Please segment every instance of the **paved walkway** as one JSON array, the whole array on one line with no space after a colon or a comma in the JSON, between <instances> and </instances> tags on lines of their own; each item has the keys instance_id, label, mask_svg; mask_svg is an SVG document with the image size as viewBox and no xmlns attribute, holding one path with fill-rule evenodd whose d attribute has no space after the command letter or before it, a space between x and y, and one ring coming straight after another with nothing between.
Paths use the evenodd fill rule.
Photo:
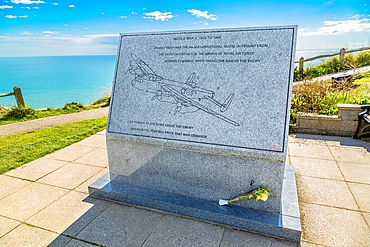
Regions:
<instances>
[{"instance_id":1,"label":"paved walkway","mask_svg":"<svg viewBox=\"0 0 370 247\"><path fill-rule=\"evenodd\" d=\"M104 131L79 142L0 176L0 246L94 246L98 245L109 246L283 246L295 246L285 241L176 216L169 214L92 198L88 194L87 187L108 171ZM302 247L321 246L370 246L370 144L364 142L347 138L306 135L291 135L289 139L289 148L287 161L295 167L302 224Z\"/></svg>"},{"instance_id":2,"label":"paved walkway","mask_svg":"<svg viewBox=\"0 0 370 247\"><path fill-rule=\"evenodd\" d=\"M82 120L97 118L103 117L108 115L109 107L104 107L106 108L101 108L69 114L38 119L22 122L0 126L0 136L4 136L28 131L41 129L47 127L64 124L77 121Z\"/></svg>"}]
</instances>

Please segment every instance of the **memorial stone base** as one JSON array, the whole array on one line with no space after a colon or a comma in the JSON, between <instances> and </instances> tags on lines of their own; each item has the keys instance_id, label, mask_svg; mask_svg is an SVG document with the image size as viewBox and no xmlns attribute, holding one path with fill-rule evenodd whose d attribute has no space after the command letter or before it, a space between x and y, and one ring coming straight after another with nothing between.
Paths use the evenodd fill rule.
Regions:
<instances>
[{"instance_id":1,"label":"memorial stone base","mask_svg":"<svg viewBox=\"0 0 370 247\"><path fill-rule=\"evenodd\" d=\"M251 158L243 158L171 149L131 144L117 140L107 139L107 146L109 161L109 172L89 187L90 194L95 197L117 201L163 211L246 230L292 241L300 242L301 229L296 185L293 167L280 162L273 162L266 160ZM218 199L230 199L250 190L255 189L259 184L272 188L273 192L266 202L251 200L226 206L219 206Z\"/></svg>"}]
</instances>

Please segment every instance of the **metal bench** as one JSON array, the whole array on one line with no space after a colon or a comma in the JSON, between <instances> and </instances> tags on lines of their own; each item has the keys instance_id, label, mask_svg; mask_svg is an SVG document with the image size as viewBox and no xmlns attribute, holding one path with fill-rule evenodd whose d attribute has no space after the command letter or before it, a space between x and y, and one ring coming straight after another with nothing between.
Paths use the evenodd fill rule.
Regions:
<instances>
[{"instance_id":1,"label":"metal bench","mask_svg":"<svg viewBox=\"0 0 370 247\"><path fill-rule=\"evenodd\" d=\"M364 136L370 136L370 105L364 105L366 106L361 106L361 110L365 110L359 114L358 117L358 123L356 131L353 138L355 139L359 139Z\"/></svg>"}]
</instances>

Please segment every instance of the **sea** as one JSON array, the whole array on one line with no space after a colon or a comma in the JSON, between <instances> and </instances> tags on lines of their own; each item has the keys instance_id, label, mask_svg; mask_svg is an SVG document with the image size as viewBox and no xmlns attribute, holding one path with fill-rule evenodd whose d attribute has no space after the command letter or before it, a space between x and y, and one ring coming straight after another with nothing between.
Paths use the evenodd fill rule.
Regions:
<instances>
[{"instance_id":1,"label":"sea","mask_svg":"<svg viewBox=\"0 0 370 247\"><path fill-rule=\"evenodd\" d=\"M55 108L63 107L65 103L75 102L84 104L88 104L104 96L110 94L114 74L116 59L116 55L104 55L100 56L56 56L34 57L0 57L0 94L12 92L15 85L21 88L25 104L35 109L41 109L50 107ZM0 105L11 107L16 105L15 96L8 96L6 97L0 97Z\"/></svg>"},{"instance_id":2,"label":"sea","mask_svg":"<svg viewBox=\"0 0 370 247\"><path fill-rule=\"evenodd\" d=\"M104 96L110 94L113 80L116 60L116 55L101 55L99 56L55 56L33 57L0 57L0 94L12 91L14 86L20 87L26 104L35 109L41 109L50 107L55 108L63 107L65 103L75 102L84 104L88 104ZM298 61L300 57L308 58L314 56L339 52L339 51L324 49L322 50L297 50L295 60ZM7 97L0 97L0 105L11 107L16 105L15 99L12 95ZM316 63L323 62L318 59Z\"/></svg>"}]
</instances>

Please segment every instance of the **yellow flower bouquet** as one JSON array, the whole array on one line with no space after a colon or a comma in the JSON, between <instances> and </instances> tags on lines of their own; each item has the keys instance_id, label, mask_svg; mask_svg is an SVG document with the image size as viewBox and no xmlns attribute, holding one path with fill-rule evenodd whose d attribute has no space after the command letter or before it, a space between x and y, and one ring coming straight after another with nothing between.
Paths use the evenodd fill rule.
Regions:
<instances>
[{"instance_id":1,"label":"yellow flower bouquet","mask_svg":"<svg viewBox=\"0 0 370 247\"><path fill-rule=\"evenodd\" d=\"M229 200L225 200L221 199L219 201L219 205L221 206L228 205L235 202L251 199L255 199L256 201L263 200L261 201L265 201L269 198L267 197L272 194L272 190L271 188L267 188L262 186L258 186L258 188L247 193L241 193L243 194L239 196Z\"/></svg>"}]
</instances>

